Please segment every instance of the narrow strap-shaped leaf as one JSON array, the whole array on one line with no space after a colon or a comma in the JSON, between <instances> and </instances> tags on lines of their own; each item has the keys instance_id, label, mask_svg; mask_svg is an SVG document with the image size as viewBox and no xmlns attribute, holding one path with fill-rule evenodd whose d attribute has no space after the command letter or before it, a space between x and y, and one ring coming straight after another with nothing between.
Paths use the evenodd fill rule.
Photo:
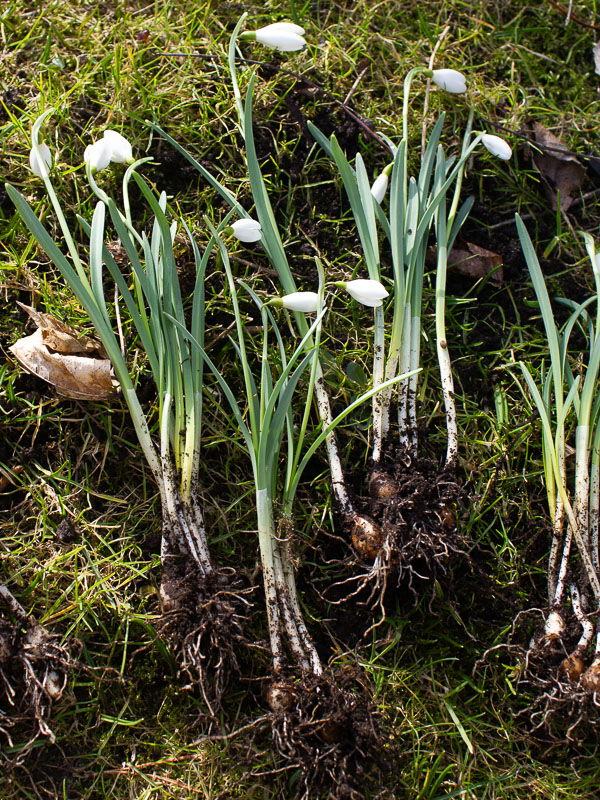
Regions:
<instances>
[{"instance_id":1,"label":"narrow strap-shaped leaf","mask_svg":"<svg viewBox=\"0 0 600 800\"><path fill-rule=\"evenodd\" d=\"M245 108L245 138L248 172L257 215L262 231L262 243L277 271L285 293L291 293L295 291L295 283L285 253L270 201L259 164L254 140L252 111L253 93L256 77L252 74L247 90Z\"/></svg>"},{"instance_id":2,"label":"narrow strap-shaped leaf","mask_svg":"<svg viewBox=\"0 0 600 800\"><path fill-rule=\"evenodd\" d=\"M442 113L431 131L422 161L418 179L418 186L421 203L425 205L425 199L429 191L429 186L437 149L443 126L445 117L445 113Z\"/></svg>"}]
</instances>

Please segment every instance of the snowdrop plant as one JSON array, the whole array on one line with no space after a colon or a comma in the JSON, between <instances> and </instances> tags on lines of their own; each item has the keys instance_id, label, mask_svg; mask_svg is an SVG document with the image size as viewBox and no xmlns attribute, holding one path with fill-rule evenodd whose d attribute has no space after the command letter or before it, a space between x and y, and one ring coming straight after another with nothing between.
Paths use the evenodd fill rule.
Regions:
<instances>
[{"instance_id":1,"label":"snowdrop plant","mask_svg":"<svg viewBox=\"0 0 600 800\"><path fill-rule=\"evenodd\" d=\"M600 691L600 627L597 622L600 605L600 392L597 387L600 370L600 276L598 270L598 257L593 239L589 234L583 234L595 281L595 293L583 303L561 300L572 312L562 327L557 324L536 253L524 224L517 214L515 222L538 302L545 330L550 359L537 384L528 365L519 363L527 389L537 408L542 425L544 472L548 505L553 524L553 532L548 568L548 597L549 611L545 628L545 642L564 639L568 629L564 612L568 587L573 614L581 629L579 641L563 664L563 673L575 684L580 681L583 688L593 692ZM570 338L575 327L586 336L587 352L583 362L576 365L569 352ZM567 470L568 433L574 425L575 472ZM585 662L591 655L591 662L585 671Z\"/></svg>"},{"instance_id":2,"label":"snowdrop plant","mask_svg":"<svg viewBox=\"0 0 600 800\"><path fill-rule=\"evenodd\" d=\"M304 470L313 454L347 415L372 396L374 389L364 393L332 420L313 432L310 424L313 396L318 381L319 351L322 320L326 310L324 306L324 275L320 261L316 259L320 282L319 292L298 292L263 302L247 284L239 282L261 312L262 341L251 346L241 310L238 292L227 251L217 232L213 229L226 277L236 324L235 350L242 370L244 390L238 397L221 372L194 337L178 322L181 333L192 342L200 356L212 372L229 404L242 441L241 445L250 458L254 484L259 545L266 603L268 628L274 676L281 675L291 656L292 665L315 675L321 675L322 665L303 618L297 596L292 546L294 498ZM288 308L302 315L314 313L314 320L306 320L302 337L290 356L286 356L286 346L271 310L272 306ZM292 403L299 392L299 381L308 372L307 386L300 402L300 422L296 426ZM271 357L271 337L275 340L278 359ZM257 355L259 363L253 367L252 352ZM275 517L274 507L280 508L279 518Z\"/></svg>"},{"instance_id":3,"label":"snowdrop plant","mask_svg":"<svg viewBox=\"0 0 600 800\"><path fill-rule=\"evenodd\" d=\"M382 282L378 226L391 246L393 292L391 326L386 348L385 323L385 306L376 307L374 316L373 379L375 386L399 373L414 372L411 381L398 387L398 421L400 446L413 458L417 453L417 372L420 365L421 311L426 250L430 231L435 226L437 245L436 296L436 339L446 413L448 441L446 463L450 469L456 462L458 441L453 380L445 330L445 297L447 257L472 205L472 199L468 199L459 207L463 176L469 158L479 144L494 138L482 133L474 135L469 120L458 159L447 158L440 142L444 119L443 113L433 128L416 177L408 175L408 117L410 92L413 81L420 74L433 80L438 86L453 93L465 92L466 88L465 76L454 70L432 70L417 67L407 74L404 84L402 138L398 147L388 141L394 155L393 163L387 167L370 188L367 171L359 152L352 166L333 135L329 140L309 121L310 132L336 164L352 209L370 281ZM390 428L390 410L392 391L374 396L371 458L374 464L379 463ZM487 149L496 155L506 153L507 144L503 147L493 142ZM385 192L380 191L384 185L389 199L389 211L387 216L382 207ZM389 173L389 183L379 179ZM449 210L446 203L447 195L451 195Z\"/></svg>"},{"instance_id":4,"label":"snowdrop plant","mask_svg":"<svg viewBox=\"0 0 600 800\"><path fill-rule=\"evenodd\" d=\"M228 50L228 65L238 117L238 128L244 140L249 179L255 206L255 214L261 227L261 244L278 276L282 292L288 296L296 293L297 289L276 222L275 217L262 175L254 141L252 105L256 76L252 74L248 82L245 99L240 92L236 62L239 40L253 41L253 35L239 35L248 14L244 13L238 22L230 38ZM352 524L362 525L364 521L361 515L357 513L347 488L336 438L332 430L325 442L332 479L332 489L341 514ZM156 124L149 123L156 131L183 155L230 205L240 219L246 220L250 217L231 193L179 143ZM333 420L331 408L325 385L321 364L318 360L316 364L315 400L322 426L327 428ZM295 323L301 336L306 334L308 326L303 313L299 311L294 314Z\"/></svg>"},{"instance_id":5,"label":"snowdrop plant","mask_svg":"<svg viewBox=\"0 0 600 800\"><path fill-rule=\"evenodd\" d=\"M191 346L182 329L188 330L177 274L173 243L180 228L186 235L196 266L196 280L188 333L202 345L204 341L204 274L215 241L211 241L203 254L183 219L168 219L166 193L157 197L136 169L148 159L131 162L124 176L124 211L94 183L93 173L107 160L131 160L130 149L117 137L107 136L92 145L102 157L88 154L86 161L88 178L99 199L95 207L91 224L79 216L79 223L87 235L88 263L83 262L49 177L42 176L68 250L69 259L56 244L27 201L15 188L7 184L7 192L39 247L49 256L87 313L109 357L148 466L160 493L163 522L161 552L162 567L161 602L167 617L183 613L174 583L192 582L195 596L208 598L218 579L216 568L210 556L204 522L198 496L202 426L203 358L199 351ZM114 330L115 318L120 318L120 309L107 305L104 286L108 272L127 311L146 357L157 391L157 415L143 411L123 350ZM202 640L206 621L193 621L193 634L177 644L181 667L202 683L207 677L205 670L219 661L204 651ZM153 217L151 236L134 228L129 211L127 185L134 179ZM104 241L107 212L132 270L133 292ZM32 134L35 151L41 126L52 110L35 121ZM156 422L158 441L149 432Z\"/></svg>"}]
</instances>

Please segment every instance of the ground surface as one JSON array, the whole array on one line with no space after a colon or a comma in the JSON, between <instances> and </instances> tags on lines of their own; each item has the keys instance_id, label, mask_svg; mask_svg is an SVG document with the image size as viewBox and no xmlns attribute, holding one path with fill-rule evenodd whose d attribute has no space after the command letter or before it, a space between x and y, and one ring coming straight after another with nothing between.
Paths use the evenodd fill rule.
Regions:
<instances>
[{"instance_id":1,"label":"ground surface","mask_svg":"<svg viewBox=\"0 0 600 800\"><path fill-rule=\"evenodd\" d=\"M202 693L188 689L164 641L157 640L160 524L160 503L122 403L64 400L48 384L22 371L6 348L31 329L18 301L55 315L89 334L86 317L44 256L31 246L6 194L0 189L2 283L0 401L5 418L0 449L0 579L54 638L37 646L36 676L67 676L62 696L38 713L53 735L31 717L23 653L31 653L31 633L8 614L0 618L0 668L16 691L14 705L0 706L0 745L5 763L0 780L1 798L293 798L306 781L296 765L300 753L339 736L351 703L361 706L360 739L368 754L373 723L380 745L372 764L348 763L356 798L591 798L598 796L597 730L583 727L573 741L564 740L570 717L559 718L551 731L531 725L536 688L520 681L522 651L539 624L549 543L539 428L506 363L522 358L538 365L546 349L513 222L515 210L524 215L550 281L550 292L579 300L588 296L592 278L573 231L598 232L598 170L591 160L570 208L562 216L551 209L551 192L532 164L526 140L537 120L580 156L597 153L598 78L591 53L600 20L594 0L575 1L566 27L567 3L458 2L227 3L58 2L8 1L0 13L2 174L45 213L42 191L27 168L30 123L44 109L57 106L49 136L59 167L56 184L71 214L91 215L91 201L69 171L80 163L86 145L109 125L128 136L137 152L154 156L146 174L171 196L195 227L206 213L219 220L225 209L187 163L153 134L143 120L159 122L227 183L243 203L250 196L235 131L232 94L223 67L228 36L241 12L249 11L249 29L280 18L300 21L312 46L305 52L286 55L244 46L249 58L264 59L255 110L258 150L295 275L304 284L314 280L314 247L335 279L348 277L361 255L345 199L329 166L308 137L307 119L336 136L351 157L359 148L373 177L390 157L368 128L399 138L403 77L414 63L425 64L437 46L435 65L462 69L471 83L467 98L431 94L429 123L445 108L447 146L458 142L473 103L477 127L509 137L516 154L504 165L478 154L463 189L476 198L463 238L503 257L503 281L455 273L449 280L448 329L457 385L460 443L455 493L434 503L441 532L458 526L450 557L431 570L425 558L418 566L423 578L390 582L380 603L358 592L350 601L340 583L361 560L342 535L323 456L312 459L298 498L296 526L300 597L317 647L345 688L334 718L317 735L304 718L268 717L265 697L268 660L254 534L256 523L246 460L235 451L216 408L208 406L201 497L212 544L226 568L234 570L249 607L245 636L253 646L242 648L218 718L209 720ZM431 276L427 280L420 409L423 482L398 467L393 479L427 502L445 446L433 331ZM358 394L369 378L370 317L340 302L327 346L340 407ZM363 509L399 528L419 510L378 506L366 484L367 413L351 418L339 434L350 483ZM232 323L220 273L212 270L207 279L209 340L228 357L224 329ZM234 262L241 276L272 277L260 252L240 249ZM307 732L297 753L275 748L284 723ZM416 143L422 135L423 89L415 93L410 117ZM191 288L189 255L183 246L179 263L184 294ZM142 369L139 394L149 409L155 398ZM317 686L305 685L299 691L310 716ZM280 67L308 78L325 93L282 72ZM329 796L322 784L312 796Z\"/></svg>"}]
</instances>

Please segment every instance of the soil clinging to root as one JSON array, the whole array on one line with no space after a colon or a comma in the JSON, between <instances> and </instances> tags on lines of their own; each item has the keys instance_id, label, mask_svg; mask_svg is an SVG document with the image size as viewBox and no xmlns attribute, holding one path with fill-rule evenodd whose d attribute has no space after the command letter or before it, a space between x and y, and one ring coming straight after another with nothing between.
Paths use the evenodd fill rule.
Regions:
<instances>
[{"instance_id":1,"label":"soil clinging to root","mask_svg":"<svg viewBox=\"0 0 600 800\"><path fill-rule=\"evenodd\" d=\"M18 730L19 740L18 753L10 760L14 766L22 763L38 738L44 736L54 743L55 737L49 723L53 707L61 698L67 685L70 673L75 665L66 647L60 643L60 636L51 633L29 616L15 623L0 614L0 734L12 748L12 729Z\"/></svg>"},{"instance_id":2,"label":"soil clinging to root","mask_svg":"<svg viewBox=\"0 0 600 800\"><path fill-rule=\"evenodd\" d=\"M240 673L235 649L245 641L242 626L248 604L239 593L234 592L230 585L230 576L221 571L202 577L193 561L183 562L178 559L169 559L164 563L160 592L162 615L156 627L157 633L168 645L179 667L179 676L183 675L189 682L190 688L199 686L210 715L213 719L220 709L224 694L233 676Z\"/></svg>"},{"instance_id":3,"label":"soil clinging to root","mask_svg":"<svg viewBox=\"0 0 600 800\"><path fill-rule=\"evenodd\" d=\"M521 719L525 719L532 734L546 741L581 743L596 739L600 717L600 688L598 664L588 653L579 653L577 647L581 631L578 621L574 619L567 624L563 637L548 637L542 631L532 639L528 648L521 651L522 673L519 687L533 697L533 702L518 715Z\"/></svg>"},{"instance_id":4,"label":"soil clinging to root","mask_svg":"<svg viewBox=\"0 0 600 800\"><path fill-rule=\"evenodd\" d=\"M381 462L371 467L367 479L368 497L363 499L361 513L344 519L345 533L351 541L357 564L363 569L346 583L350 596L367 595L369 604L377 604L383 609L385 591L392 584L405 584L418 598L420 582L439 580L448 572L456 559L466 556L464 539L457 530L456 519L458 506L465 494L450 470L440 470L437 462L426 458L415 458L403 451L387 453Z\"/></svg>"},{"instance_id":5,"label":"soil clinging to root","mask_svg":"<svg viewBox=\"0 0 600 800\"><path fill-rule=\"evenodd\" d=\"M274 747L285 768L298 773L295 795L303 800L325 797L332 800L358 800L365 797L365 782L373 767L385 768L371 693L356 670L347 670L336 675L305 673L296 681L292 676L280 675L270 682L265 692L267 702L273 713L272 722Z\"/></svg>"}]
</instances>

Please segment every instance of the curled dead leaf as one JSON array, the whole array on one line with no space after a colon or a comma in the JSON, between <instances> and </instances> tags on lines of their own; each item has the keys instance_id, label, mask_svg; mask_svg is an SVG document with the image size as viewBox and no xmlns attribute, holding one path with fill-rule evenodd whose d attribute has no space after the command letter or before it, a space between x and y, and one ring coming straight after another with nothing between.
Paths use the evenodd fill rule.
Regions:
<instances>
[{"instance_id":1,"label":"curled dead leaf","mask_svg":"<svg viewBox=\"0 0 600 800\"><path fill-rule=\"evenodd\" d=\"M464 241L459 243L453 247L448 256L448 270L461 275L478 280L490 274L490 283L500 286L503 282L503 270L502 266L503 260L499 254L481 247L473 243ZM427 263L431 266L436 265L436 247L429 247L427 253Z\"/></svg>"},{"instance_id":2,"label":"curled dead leaf","mask_svg":"<svg viewBox=\"0 0 600 800\"><path fill-rule=\"evenodd\" d=\"M61 353L96 355L102 358L107 358L107 354L101 342L91 337L83 335L79 335L63 322L48 314L39 311L22 303L16 302L20 307L27 312L37 326L42 332L42 340L49 349Z\"/></svg>"},{"instance_id":3,"label":"curled dead leaf","mask_svg":"<svg viewBox=\"0 0 600 800\"><path fill-rule=\"evenodd\" d=\"M104 357L106 353L100 343L87 336L78 337L68 326L52 317L21 304L39 327L34 334L20 339L8 349L25 369L54 386L59 393L68 397L79 399L105 399L114 393L115 389L110 360Z\"/></svg>"},{"instance_id":4,"label":"curled dead leaf","mask_svg":"<svg viewBox=\"0 0 600 800\"><path fill-rule=\"evenodd\" d=\"M558 199L560 195L560 209L565 212L573 202L573 194L580 188L586 170L574 155L570 153L557 137L536 121L532 126L534 140L542 152L532 148L531 153L532 163L542 177L547 194L551 201L553 210L558 209Z\"/></svg>"}]
</instances>

